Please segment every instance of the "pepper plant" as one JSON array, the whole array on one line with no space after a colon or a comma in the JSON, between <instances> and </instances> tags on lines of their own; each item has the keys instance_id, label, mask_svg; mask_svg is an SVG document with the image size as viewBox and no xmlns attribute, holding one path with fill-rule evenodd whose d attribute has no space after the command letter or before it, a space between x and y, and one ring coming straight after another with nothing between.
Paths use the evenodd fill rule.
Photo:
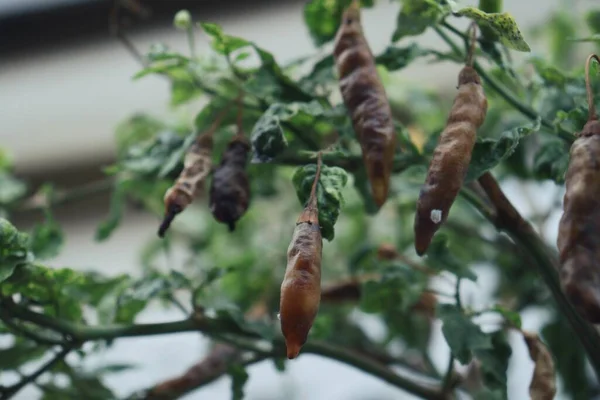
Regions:
<instances>
[{"instance_id":1,"label":"pepper plant","mask_svg":"<svg viewBox=\"0 0 600 400\"><path fill-rule=\"evenodd\" d=\"M284 65L258 43L230 35L215 23L194 20L186 10L175 15L175 27L190 44L190 53L180 53L158 43L141 55L136 80L153 74L170 81L170 105L176 109L202 104L199 112L175 123L144 114L136 114L117 127L115 162L105 169L107 179L65 191L50 184L35 189L15 176L7 150L0 153L0 335L9 339L0 351L0 372L18 371L20 378L16 383L0 386L0 399L12 399L27 385L37 386L44 399L119 399L104 382L104 373L122 371L126 366L108 366L91 372L81 368L88 356L104 351L118 339L196 331L215 342L205 358L183 376L131 393L129 399L178 399L227 374L232 378L232 399L243 399L248 365L272 360L281 371L289 364L277 316L287 248L296 222L295 217L303 209L315 176L317 153L321 150L323 163L318 193L319 219L324 239L321 306L310 335L299 356L310 353L337 360L383 380L399 390L426 399L474 398L507 399L507 371L512 350L507 337L511 332L523 336L535 365L530 391L532 399L553 399L558 387L567 398L588 399L599 392L600 338L596 330L575 312L560 288L556 245L541 232L556 208L540 210L526 221L497 184L508 179L521 185L551 181L561 188L569 158L569 147L588 117L581 48L599 45L600 10L577 16L558 10L546 26L537 27L531 36L549 39L544 47L532 49L512 14L502 9L502 0L481 0L478 7L464 7L452 0L400 0L397 26L386 49L374 56L392 105L398 138L390 195L380 210L372 200L360 151L346 108L339 98L339 84L330 47L348 0L313 0L306 3L303 16L316 52ZM140 274L104 275L100 264L94 272L54 265L65 239L53 208L107 191L112 193L105 220L98 221L95 241L109 241L133 201L160 221L164 211L163 196L182 170L184 156L197 134L206 130L221 111L242 93L243 127L253 147L248 170L252 195L250 209L238 222L233 233L212 219L204 192L177 218L164 239L155 236L140 252ZM420 83L401 82L402 70L413 63L464 63L469 37L457 24L471 20L480 26L474 67L482 79L489 104L488 116L478 135L466 181L448 219L423 258L415 255L413 227L416 200L432 153L450 107L447 98ZM490 304L468 303L461 295L461 283L478 282L481 263L493 269L498 278ZM139 323L136 316L156 302L182 311L180 321ZM214 134L214 164L235 132L237 114L234 106ZM439 319L450 359L445 369L433 364L429 342ZM532 308L548 310L550 317L539 332L522 332L521 313ZM355 317L357 309L378 319L385 327L385 337L375 339ZM36 213L38 224L26 233L9 221L17 213ZM445 50L423 47L415 39L431 30L445 42ZM165 265L164 252L181 251L182 263ZM194 43L200 39L210 41L211 51L198 53ZM379 2L362 1L365 12ZM23 372L24 366L37 365L33 372ZM71 352L77 355L75 362L65 360ZM593 87L600 94L599 79Z\"/></svg>"}]
</instances>

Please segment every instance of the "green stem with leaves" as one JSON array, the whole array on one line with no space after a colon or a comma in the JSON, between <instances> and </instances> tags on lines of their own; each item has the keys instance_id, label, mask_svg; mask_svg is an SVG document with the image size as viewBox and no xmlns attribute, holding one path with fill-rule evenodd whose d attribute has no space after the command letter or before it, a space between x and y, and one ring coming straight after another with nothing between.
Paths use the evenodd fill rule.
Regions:
<instances>
[{"instance_id":1,"label":"green stem with leaves","mask_svg":"<svg viewBox=\"0 0 600 400\"><path fill-rule=\"evenodd\" d=\"M146 324L93 326L84 326L44 315L15 304L11 301L6 299L0 304L14 318L30 322L44 328L53 330L63 335L75 343L84 343L89 341L108 340L113 340L117 338L159 335L196 331L221 338L226 337L228 342L255 352L261 349L250 343L261 338L258 335L243 329L233 321L206 317L202 316L173 322ZM337 360L353 366L365 372L378 377L395 386L425 399L439 400L446 399L440 389L416 382L411 378L400 376L387 366L370 359L352 351L332 344L318 341L310 341L304 347L304 352L319 355ZM282 337L277 336L273 340L273 348L266 351L270 357L285 357L285 343ZM237 336L241 340L231 339L232 335Z\"/></svg>"},{"instance_id":2,"label":"green stem with leaves","mask_svg":"<svg viewBox=\"0 0 600 400\"><path fill-rule=\"evenodd\" d=\"M557 131L559 137L569 144L573 142L574 138L573 134L561 128L557 128L552 122L542 116L536 111L528 105L524 103L510 91L488 74L481 64L475 61L474 68L485 82L507 102L523 115L534 121L540 119L542 126L552 131ZM460 58L464 58L465 53L458 46L446 33L441 27L434 27L436 32L451 48ZM468 37L447 22L443 22L442 26L451 32L459 36L467 42Z\"/></svg>"}]
</instances>

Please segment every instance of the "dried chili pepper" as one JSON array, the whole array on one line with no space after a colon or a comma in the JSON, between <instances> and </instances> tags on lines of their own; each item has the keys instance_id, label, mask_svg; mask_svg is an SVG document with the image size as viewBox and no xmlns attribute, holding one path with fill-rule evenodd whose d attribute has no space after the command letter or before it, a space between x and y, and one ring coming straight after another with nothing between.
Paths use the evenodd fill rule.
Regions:
<instances>
[{"instance_id":1,"label":"dried chili pepper","mask_svg":"<svg viewBox=\"0 0 600 400\"><path fill-rule=\"evenodd\" d=\"M158 231L158 236L163 237L177 214L181 213L194 199L201 188L206 178L211 172L212 164L213 134L220 125L228 109L219 114L208 130L198 136L187 152L184 159L184 167L180 175L172 187L167 190L164 197L165 209L165 214Z\"/></svg>"},{"instance_id":2,"label":"dried chili pepper","mask_svg":"<svg viewBox=\"0 0 600 400\"><path fill-rule=\"evenodd\" d=\"M385 202L388 195L396 145L396 135L391 110L384 87L377 72L373 55L363 33L360 16L360 7L358 1L354 0L343 14L342 21L335 40L334 55L339 75L339 84L343 100L350 114L355 132L361 145L363 158L371 188L374 201L380 208Z\"/></svg>"},{"instance_id":3,"label":"dried chili pepper","mask_svg":"<svg viewBox=\"0 0 600 400\"><path fill-rule=\"evenodd\" d=\"M321 154L319 152L315 177L307 204L297 220L292 240L288 248L286 272L281 286L280 309L281 330L285 338L288 359L295 358L306 341L320 305L321 289L321 274L322 240L318 217L317 187L320 176L321 166Z\"/></svg>"},{"instance_id":4,"label":"dried chili pepper","mask_svg":"<svg viewBox=\"0 0 600 400\"><path fill-rule=\"evenodd\" d=\"M476 138L477 129L483 124L487 111L487 100L479 76L473 67L473 58L476 42L476 23L471 25L471 47L467 56L466 64L459 73L458 82L458 92L452 107L444 130L441 134L431 160L426 180L420 192L414 226L416 251L419 255L423 255L429 246L434 235L447 218L451 207L460 190L467 172Z\"/></svg>"},{"instance_id":5,"label":"dried chili pepper","mask_svg":"<svg viewBox=\"0 0 600 400\"><path fill-rule=\"evenodd\" d=\"M245 138L242 126L242 106L240 102L237 123L237 134L232 138L223 155L220 164L214 171L209 194L210 199L209 204L211 212L216 220L228 225L230 231L234 231L236 223L248 209L250 200L250 185L246 169L249 152L251 148L250 142Z\"/></svg>"},{"instance_id":6,"label":"dried chili pepper","mask_svg":"<svg viewBox=\"0 0 600 400\"><path fill-rule=\"evenodd\" d=\"M596 113L590 80L590 65L593 58L600 64L600 58L593 53L587 58L585 70L588 105L588 120L572 145L570 151L570 159L565 178L566 190L563 207L564 212L559 224L559 231L557 243L560 261L560 276L563 289L567 297L582 316L592 323L600 323L600 164L600 123Z\"/></svg>"}]
</instances>

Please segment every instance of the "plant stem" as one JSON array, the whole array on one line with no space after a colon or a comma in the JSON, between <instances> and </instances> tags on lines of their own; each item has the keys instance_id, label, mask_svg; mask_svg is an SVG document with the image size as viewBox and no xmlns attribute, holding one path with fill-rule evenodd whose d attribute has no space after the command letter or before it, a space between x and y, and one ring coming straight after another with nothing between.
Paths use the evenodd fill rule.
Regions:
<instances>
[{"instance_id":1,"label":"plant stem","mask_svg":"<svg viewBox=\"0 0 600 400\"><path fill-rule=\"evenodd\" d=\"M515 96L501 84L491 77L479 63L475 61L474 67L483 80L508 103L525 116L533 120L541 119L541 125L552 131L557 131L559 137L568 143L572 143L574 139L574 134L561 128L557 128L552 122L545 118L542 118L538 113ZM464 54L452 39L440 28L436 26L434 28L436 32L452 49L456 53L462 56ZM446 22L442 22L442 26L467 41L466 35Z\"/></svg>"},{"instance_id":2,"label":"plant stem","mask_svg":"<svg viewBox=\"0 0 600 400\"><path fill-rule=\"evenodd\" d=\"M502 191L498 183L488 171L479 178L479 183L496 209L492 215L486 210L480 210L485 217L496 226L497 230L504 231L535 260L539 272L552 294L560 311L566 318L585 349L598 378L600 378L600 349L597 345L600 341L598 334L592 326L581 318L568 301L562 291L557 273L558 267L558 260L528 222L518 212ZM481 202L471 202L478 210ZM465 197L470 201L470 197Z\"/></svg>"},{"instance_id":3,"label":"plant stem","mask_svg":"<svg viewBox=\"0 0 600 400\"><path fill-rule=\"evenodd\" d=\"M257 347L249 345L248 339L260 339L255 333L246 331L232 321L204 317L164 323L124 325L112 325L92 327L79 325L35 312L5 300L1 305L13 316L59 332L79 343L98 340L111 340L116 338L160 335L193 331L199 331L209 335L220 337L234 335L238 335L242 340L234 344L257 352ZM332 344L316 341L311 341L304 346L304 352L319 355L337 360L353 366L365 372L378 377L395 386L426 399L441 400L446 398L438 388L417 383L408 378L397 375L392 369L367 357ZM280 356L285 355L283 337L276 337L273 341L274 345L271 356Z\"/></svg>"},{"instance_id":4,"label":"plant stem","mask_svg":"<svg viewBox=\"0 0 600 400\"><path fill-rule=\"evenodd\" d=\"M73 348L68 347L64 347L60 352L56 353L54 357L45 364L40 367L40 368L30 375L25 377L16 384L12 386L6 388L0 391L0 400L7 400L13 397L21 390L26 386L31 383L38 379L41 375L53 368L56 364L65 358L72 349Z\"/></svg>"}]
</instances>

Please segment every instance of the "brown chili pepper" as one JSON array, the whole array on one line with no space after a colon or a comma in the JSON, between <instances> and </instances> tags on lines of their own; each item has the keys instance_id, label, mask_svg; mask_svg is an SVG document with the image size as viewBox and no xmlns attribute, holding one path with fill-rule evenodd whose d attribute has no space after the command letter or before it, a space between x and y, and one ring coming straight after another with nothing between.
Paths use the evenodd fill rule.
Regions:
<instances>
[{"instance_id":1,"label":"brown chili pepper","mask_svg":"<svg viewBox=\"0 0 600 400\"><path fill-rule=\"evenodd\" d=\"M351 116L355 133L361 145L363 158L371 188L374 201L380 208L385 202L388 195L396 145L396 135L390 107L385 90L377 71L373 55L364 36L361 24L359 2L354 0L343 14L341 25L338 30L335 41L334 55L339 75L339 84L343 100Z\"/></svg>"},{"instance_id":2,"label":"brown chili pepper","mask_svg":"<svg viewBox=\"0 0 600 400\"><path fill-rule=\"evenodd\" d=\"M318 217L317 193L316 192L321 170L321 154L319 152L315 177L308 202L302 213L298 217L292 240L288 248L286 272L281 286L280 309L281 330L285 338L288 360L297 357L301 348L305 343L319 308L321 293L321 274L322 240Z\"/></svg>"},{"instance_id":3,"label":"brown chili pepper","mask_svg":"<svg viewBox=\"0 0 600 400\"><path fill-rule=\"evenodd\" d=\"M158 236L163 237L177 214L181 213L194 199L200 190L206 178L211 172L212 164L213 134L220 125L228 109L219 114L207 131L198 136L187 152L184 159L184 167L180 175L173 186L167 190L164 197L165 209L165 213L164 218L159 228Z\"/></svg>"},{"instance_id":4,"label":"brown chili pepper","mask_svg":"<svg viewBox=\"0 0 600 400\"><path fill-rule=\"evenodd\" d=\"M458 92L452 107L444 130L441 134L431 160L426 181L420 192L414 226L415 238L415 247L417 254L422 255L426 252L435 233L447 219L451 207L460 190L467 172L476 139L477 129L483 124L487 111L487 100L479 76L473 67L473 57L476 41L476 23L471 26L472 32L471 45L466 64L460 72L458 79Z\"/></svg>"},{"instance_id":5,"label":"brown chili pepper","mask_svg":"<svg viewBox=\"0 0 600 400\"><path fill-rule=\"evenodd\" d=\"M209 205L214 218L218 221L227 224L230 231L234 231L236 223L248 209L250 200L250 185L246 169L249 152L251 148L250 142L245 138L242 126L242 106L240 102L237 124L238 132L231 140L222 157L221 163L214 171L209 194L210 200Z\"/></svg>"},{"instance_id":6,"label":"brown chili pepper","mask_svg":"<svg viewBox=\"0 0 600 400\"><path fill-rule=\"evenodd\" d=\"M590 81L590 65L593 58L600 64L600 58L593 53L587 58L585 70L589 112L588 120L572 145L570 151L570 159L565 178L566 191L563 205L564 213L560 220L557 244L559 252L561 284L567 297L582 316L592 323L600 323L600 158L600 123L596 114Z\"/></svg>"}]
</instances>

